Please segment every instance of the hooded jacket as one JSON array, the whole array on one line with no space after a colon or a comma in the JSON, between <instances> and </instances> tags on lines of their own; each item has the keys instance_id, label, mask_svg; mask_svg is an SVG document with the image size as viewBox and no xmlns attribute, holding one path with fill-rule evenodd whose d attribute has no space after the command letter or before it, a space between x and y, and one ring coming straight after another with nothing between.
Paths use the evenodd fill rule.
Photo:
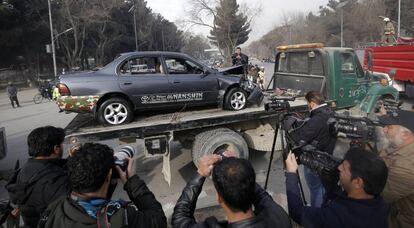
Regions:
<instances>
[{"instance_id":1,"label":"hooded jacket","mask_svg":"<svg viewBox=\"0 0 414 228\"><path fill-rule=\"evenodd\" d=\"M21 214L26 227L36 227L40 219L40 216L49 204L60 197L67 195L70 191L66 169L66 160L60 159L42 159L42 160L31 158L22 168L16 171L6 187L10 196L10 202L20 208Z\"/></svg>"},{"instance_id":2,"label":"hooded jacket","mask_svg":"<svg viewBox=\"0 0 414 228\"><path fill-rule=\"evenodd\" d=\"M124 189L133 203L126 205L113 211L105 218L110 227L116 228L121 227L146 227L150 228L166 227L167 225L166 218L161 205L155 198L153 194L147 187L144 181L140 179L137 175L133 175L125 184ZM66 197L52 203L47 209L43 215L39 225L40 228L53 228L57 227L62 228L86 228L99 227L97 219L89 215L81 205L72 197ZM99 226L103 228L104 226Z\"/></svg>"}]
</instances>

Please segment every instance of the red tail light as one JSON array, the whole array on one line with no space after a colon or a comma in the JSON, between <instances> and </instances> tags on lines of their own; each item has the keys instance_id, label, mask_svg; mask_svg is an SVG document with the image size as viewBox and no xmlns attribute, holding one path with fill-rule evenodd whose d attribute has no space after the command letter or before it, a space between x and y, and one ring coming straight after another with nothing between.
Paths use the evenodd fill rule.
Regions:
<instances>
[{"instance_id":1,"label":"red tail light","mask_svg":"<svg viewBox=\"0 0 414 228\"><path fill-rule=\"evenodd\" d=\"M68 96L70 95L70 91L68 87L64 84L58 84L58 86L59 92L61 96Z\"/></svg>"}]
</instances>

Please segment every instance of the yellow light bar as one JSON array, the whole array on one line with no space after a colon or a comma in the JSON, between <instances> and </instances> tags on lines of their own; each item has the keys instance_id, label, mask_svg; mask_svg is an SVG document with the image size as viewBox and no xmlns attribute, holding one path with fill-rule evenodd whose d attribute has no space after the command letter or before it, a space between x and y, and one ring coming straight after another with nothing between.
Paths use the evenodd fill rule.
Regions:
<instances>
[{"instance_id":1,"label":"yellow light bar","mask_svg":"<svg viewBox=\"0 0 414 228\"><path fill-rule=\"evenodd\" d=\"M284 51L290 49L300 49L317 48L323 48L324 46L324 44L322 43L307 43L309 44L304 44L288 45L278 46L277 49L279 51Z\"/></svg>"}]
</instances>

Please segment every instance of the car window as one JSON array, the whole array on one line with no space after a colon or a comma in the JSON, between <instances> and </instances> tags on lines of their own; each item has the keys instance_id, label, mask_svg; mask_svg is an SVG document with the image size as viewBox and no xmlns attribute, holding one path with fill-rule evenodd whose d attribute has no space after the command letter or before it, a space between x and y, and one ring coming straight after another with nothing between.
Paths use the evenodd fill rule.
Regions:
<instances>
[{"instance_id":1,"label":"car window","mask_svg":"<svg viewBox=\"0 0 414 228\"><path fill-rule=\"evenodd\" d=\"M166 66L169 74L202 74L203 70L200 66L193 62L187 59L175 57L167 57L165 60Z\"/></svg>"},{"instance_id":2,"label":"car window","mask_svg":"<svg viewBox=\"0 0 414 228\"><path fill-rule=\"evenodd\" d=\"M159 58L155 57L135 57L129 59L123 63L122 64L119 71L121 75L125 75L154 74L158 74L163 73L163 69L160 61Z\"/></svg>"},{"instance_id":3,"label":"car window","mask_svg":"<svg viewBox=\"0 0 414 228\"><path fill-rule=\"evenodd\" d=\"M355 72L354 59L353 55L350 53L341 53L341 58L340 56L341 64L341 69L342 73L353 73Z\"/></svg>"}]
</instances>

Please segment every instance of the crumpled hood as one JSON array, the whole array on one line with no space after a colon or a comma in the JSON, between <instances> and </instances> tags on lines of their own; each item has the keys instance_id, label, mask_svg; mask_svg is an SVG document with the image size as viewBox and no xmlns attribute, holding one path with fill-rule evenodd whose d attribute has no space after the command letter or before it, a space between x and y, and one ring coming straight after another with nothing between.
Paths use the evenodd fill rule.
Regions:
<instances>
[{"instance_id":1,"label":"crumpled hood","mask_svg":"<svg viewBox=\"0 0 414 228\"><path fill-rule=\"evenodd\" d=\"M237 66L226 67L228 68L223 68L219 70L217 70L221 73L225 74L225 75L229 74L240 75L244 73L243 71L244 69L243 65L235 65Z\"/></svg>"}]
</instances>

